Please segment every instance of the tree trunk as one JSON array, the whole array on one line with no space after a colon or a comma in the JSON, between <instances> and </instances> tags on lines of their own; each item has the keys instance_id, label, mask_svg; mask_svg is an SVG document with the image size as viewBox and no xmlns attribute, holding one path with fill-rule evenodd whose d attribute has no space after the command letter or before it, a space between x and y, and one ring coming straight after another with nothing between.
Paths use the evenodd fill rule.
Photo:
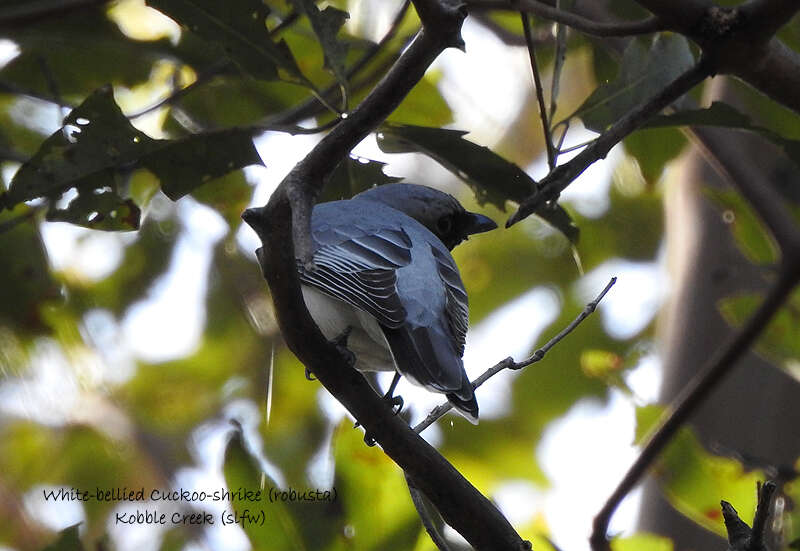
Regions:
<instances>
[{"instance_id":1,"label":"tree trunk","mask_svg":"<svg viewBox=\"0 0 800 551\"><path fill-rule=\"evenodd\" d=\"M763 290L765 286L764 270L749 263L737 246L718 206L714 205L703 193L704 186L725 189L729 188L695 146L684 158L679 181L670 181L666 207L668 256L674 289L661 321L659 340L663 365L662 404L672 400L732 331L722 318L717 306L719 300L738 292ZM795 438L800 414L799 386L796 380L751 351L693 417L691 427L707 448L727 450L777 466L792 465L800 454L800 439ZM665 535L675 540L675 551L725 549L725 543L720 537L699 527L674 510L664 499L653 476L646 482L640 520L640 529ZM787 159L775 147L753 134L730 131L729 146L758 165L766 185L786 185L789 177L798 182L796 167L786 168ZM744 109L736 100L730 84L719 78L710 86L712 95Z\"/></svg>"}]
</instances>

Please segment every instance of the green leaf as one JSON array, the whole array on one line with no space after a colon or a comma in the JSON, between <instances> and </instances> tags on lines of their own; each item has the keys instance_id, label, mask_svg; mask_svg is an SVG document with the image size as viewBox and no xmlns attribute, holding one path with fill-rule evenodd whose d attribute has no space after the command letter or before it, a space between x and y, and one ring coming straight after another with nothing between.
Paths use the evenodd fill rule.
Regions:
<instances>
[{"instance_id":1,"label":"green leaf","mask_svg":"<svg viewBox=\"0 0 800 551\"><path fill-rule=\"evenodd\" d=\"M61 530L57 539L51 544L45 547L43 551L81 551L85 549L79 537L79 527L81 523L78 523Z\"/></svg>"},{"instance_id":2,"label":"green leaf","mask_svg":"<svg viewBox=\"0 0 800 551\"><path fill-rule=\"evenodd\" d=\"M800 355L800 299L799 293L794 293L786 305L779 309L758 340L756 350L765 357L779 365L792 368L788 370L795 378L800 379L800 371L794 368ZM741 327L753 314L763 301L763 296L753 293L745 293L722 299L718 304L720 311L727 323L734 327Z\"/></svg>"},{"instance_id":3,"label":"green leaf","mask_svg":"<svg viewBox=\"0 0 800 551\"><path fill-rule=\"evenodd\" d=\"M454 130L395 124L386 124L377 132L377 141L381 150L388 153L420 152L429 156L461 179L472 188L480 204L491 203L503 211L507 200L521 202L536 189L536 183L519 167L496 154L486 147L478 145L463 138L467 132ZM543 209L537 214L560 231L572 241L577 241L579 231L562 207L555 205L551 208Z\"/></svg>"},{"instance_id":4,"label":"green leaf","mask_svg":"<svg viewBox=\"0 0 800 551\"><path fill-rule=\"evenodd\" d=\"M719 503L722 498L731 502L743 518L753 518L756 504L756 482L764 480L764 474L757 471L748 471L736 460L711 454L705 450L692 431L685 427L673 439L658 459L655 471L668 501L680 512L707 529L722 535L726 535ZM662 406L650 405L637 408L636 437L638 444L661 417L663 410Z\"/></svg>"},{"instance_id":5,"label":"green leaf","mask_svg":"<svg viewBox=\"0 0 800 551\"><path fill-rule=\"evenodd\" d=\"M56 17L47 17L16 28L3 28L0 37L11 39L20 47L21 54L0 70L0 81L11 83L47 96L53 96L53 85L57 87L58 93L67 99L85 96L95 89L108 83L120 84L129 87L148 81L155 62L175 53L175 49L166 38L156 41L133 41L122 33L117 25L107 18L103 5L60 14Z\"/></svg>"},{"instance_id":6,"label":"green leaf","mask_svg":"<svg viewBox=\"0 0 800 551\"><path fill-rule=\"evenodd\" d=\"M262 164L261 159L253 144L251 131L243 129L227 129L207 133L194 135L178 140L157 140L151 145L152 151L141 158L142 164L159 178L162 190L170 199L177 200L201 185L229 172L252 164Z\"/></svg>"},{"instance_id":7,"label":"green leaf","mask_svg":"<svg viewBox=\"0 0 800 551\"><path fill-rule=\"evenodd\" d=\"M246 510L251 515L264 515L259 523L245 522L240 523L254 549L272 549L303 550L304 546L300 534L300 528L291 516L288 508L281 502L271 503L266 495L269 486L275 486L274 481L268 480L257 460L249 451L240 427L233 431L226 448L224 462L224 474L227 487L232 491L240 489L254 492L261 492L261 499L257 501L235 500L230 504L230 511L242 516Z\"/></svg>"},{"instance_id":8,"label":"green leaf","mask_svg":"<svg viewBox=\"0 0 800 551\"><path fill-rule=\"evenodd\" d=\"M32 215L30 208L25 205L19 205L11 211L0 211L0 225L3 229L0 233L0 258L14 260L4 263L4 268L0 272L0 326L7 324L19 332L48 333L48 328L41 315L41 306L47 302L61 299L60 287L52 277L45 248L33 219L25 218Z\"/></svg>"},{"instance_id":9,"label":"green leaf","mask_svg":"<svg viewBox=\"0 0 800 551\"><path fill-rule=\"evenodd\" d=\"M347 199L374 186L401 181L402 178L385 175L383 169L387 163L372 160L361 157L356 158L349 156L340 162L334 170L325 186L319 202Z\"/></svg>"},{"instance_id":10,"label":"green leaf","mask_svg":"<svg viewBox=\"0 0 800 551\"><path fill-rule=\"evenodd\" d=\"M721 209L723 218L730 227L737 245L747 258L755 264L772 265L778 261L780 253L778 248L771 235L746 200L737 192L730 190L722 190L706 187L703 192Z\"/></svg>"},{"instance_id":11,"label":"green leaf","mask_svg":"<svg viewBox=\"0 0 800 551\"><path fill-rule=\"evenodd\" d=\"M3 198L8 206L39 197L56 198L73 186L80 194L65 211L51 210L50 216L104 229L134 229L138 227L139 214L133 203L120 196L118 178L127 176L137 166L146 167L158 177L165 195L175 200L214 178L246 165L261 163L248 130L230 129L189 136L178 140L155 140L131 126L114 101L110 87L104 87L94 93L69 114L62 129L51 135L42 145L34 157L22 166L13 179L9 190ZM103 216L99 220L92 212Z\"/></svg>"},{"instance_id":12,"label":"green leaf","mask_svg":"<svg viewBox=\"0 0 800 551\"><path fill-rule=\"evenodd\" d=\"M673 551L674 547L673 543L670 539L653 534L641 533L623 538L614 538L611 542L611 547L612 551Z\"/></svg>"},{"instance_id":13,"label":"green leaf","mask_svg":"<svg viewBox=\"0 0 800 551\"><path fill-rule=\"evenodd\" d=\"M320 10L312 0L291 0L297 10L307 16L324 52L324 66L331 71L342 86L347 88L348 84L345 66L345 62L347 54L347 45L335 37L339 31L349 17L348 13L328 5L324 10Z\"/></svg>"},{"instance_id":14,"label":"green leaf","mask_svg":"<svg viewBox=\"0 0 800 551\"><path fill-rule=\"evenodd\" d=\"M655 185L663 172L665 165L678 156L687 142L686 138L678 131L674 129L641 129L626 137L623 142L626 151L635 158L647 184L651 186Z\"/></svg>"},{"instance_id":15,"label":"green leaf","mask_svg":"<svg viewBox=\"0 0 800 551\"><path fill-rule=\"evenodd\" d=\"M439 90L437 84L442 75L435 71L429 71L424 78L420 80L397 108L387 119L389 123L395 123L433 127L441 127L453 122L453 115L449 106Z\"/></svg>"},{"instance_id":16,"label":"green leaf","mask_svg":"<svg viewBox=\"0 0 800 551\"><path fill-rule=\"evenodd\" d=\"M82 193L70 202L66 209L51 208L47 215L47 221L63 221L93 229L112 231L138 230L141 212L138 206L130 199L123 199L114 191L101 191L97 193Z\"/></svg>"},{"instance_id":17,"label":"green leaf","mask_svg":"<svg viewBox=\"0 0 800 551\"><path fill-rule=\"evenodd\" d=\"M715 100L709 108L679 111L675 113L653 117L645 126L649 128L676 126L709 126L744 130L758 133L782 149L785 154L800 168L800 140L787 138L770 129L754 124L748 116L727 103Z\"/></svg>"},{"instance_id":18,"label":"green leaf","mask_svg":"<svg viewBox=\"0 0 800 551\"><path fill-rule=\"evenodd\" d=\"M611 83L601 84L584 102L570 118L579 117L588 129L598 132L602 132L621 117L653 97L678 76L693 65L694 60L687 41L683 36L676 34L658 34L649 47L640 39L632 39L624 53L617 78Z\"/></svg>"},{"instance_id":19,"label":"green leaf","mask_svg":"<svg viewBox=\"0 0 800 551\"><path fill-rule=\"evenodd\" d=\"M272 10L260 0L245 0L236 3L222 2L215 0L147 0L148 5L164 13L194 33L211 43L221 47L225 54L247 72L257 78L268 80L273 80L281 76L298 84L310 86L310 83L301 72L285 41L272 42L266 23L266 21ZM284 75L278 74L281 69Z\"/></svg>"},{"instance_id":20,"label":"green leaf","mask_svg":"<svg viewBox=\"0 0 800 551\"><path fill-rule=\"evenodd\" d=\"M345 519L351 530L350 548L357 549L383 551L412 549L420 530L420 524L412 503L402 471L378 448L365 446L362 430L354 430L351 422L344 420L335 430L333 437L334 455L336 467L335 484L341 504L345 511Z\"/></svg>"},{"instance_id":21,"label":"green leaf","mask_svg":"<svg viewBox=\"0 0 800 551\"><path fill-rule=\"evenodd\" d=\"M199 187L192 192L192 197L200 202L209 206L224 217L230 228L234 230L242 223L241 214L250 202L253 192L253 188L247 181L242 171L238 171L225 175Z\"/></svg>"}]
</instances>

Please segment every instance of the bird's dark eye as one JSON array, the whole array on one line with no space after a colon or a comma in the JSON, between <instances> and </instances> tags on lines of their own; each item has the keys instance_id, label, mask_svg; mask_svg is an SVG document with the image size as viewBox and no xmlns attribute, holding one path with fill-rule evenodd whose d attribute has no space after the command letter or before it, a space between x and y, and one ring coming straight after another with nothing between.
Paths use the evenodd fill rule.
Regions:
<instances>
[{"instance_id":1,"label":"bird's dark eye","mask_svg":"<svg viewBox=\"0 0 800 551\"><path fill-rule=\"evenodd\" d=\"M439 234L443 236L448 234L452 231L453 227L453 215L447 215L442 217L437 220L437 229Z\"/></svg>"}]
</instances>

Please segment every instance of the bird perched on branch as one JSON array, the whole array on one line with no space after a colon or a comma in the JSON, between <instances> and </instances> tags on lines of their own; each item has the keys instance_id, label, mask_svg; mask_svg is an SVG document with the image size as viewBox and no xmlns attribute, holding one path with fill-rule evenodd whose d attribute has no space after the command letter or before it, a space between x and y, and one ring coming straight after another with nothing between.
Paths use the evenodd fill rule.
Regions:
<instances>
[{"instance_id":1,"label":"bird perched on branch","mask_svg":"<svg viewBox=\"0 0 800 551\"><path fill-rule=\"evenodd\" d=\"M392 396L401 373L413 382L435 392L444 393L457 411L473 422L477 422L478 406L472 386L464 370L462 360L468 321L468 299L456 265L450 253L453 248L472 234L488 231L498 226L488 217L467 211L450 195L425 186L397 183L375 187L349 199L318 204L313 209L311 227L314 244L313 268L307 268L298 260L297 267L307 308L322 332L330 340L342 339L355 357L354 367L361 371L396 371L386 398L402 408L402 398ZM261 238L269 222L262 208L252 208L244 211L243 218ZM264 262L259 248L259 261Z\"/></svg>"}]
</instances>

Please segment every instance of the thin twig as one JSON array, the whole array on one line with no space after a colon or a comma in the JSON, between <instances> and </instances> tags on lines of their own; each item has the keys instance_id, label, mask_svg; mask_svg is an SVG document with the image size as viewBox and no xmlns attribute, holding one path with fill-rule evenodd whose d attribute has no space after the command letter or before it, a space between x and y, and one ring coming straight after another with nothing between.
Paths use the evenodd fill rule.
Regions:
<instances>
[{"instance_id":1,"label":"thin twig","mask_svg":"<svg viewBox=\"0 0 800 551\"><path fill-rule=\"evenodd\" d=\"M577 30L591 35L604 37L623 36L631 36L652 33L665 30L666 26L659 18L651 17L639 21L611 23L593 21L573 13L561 10L535 0L517 0L513 1L501 0L466 0L466 5L470 11L486 10L523 11L555 22L564 24Z\"/></svg>"},{"instance_id":2,"label":"thin twig","mask_svg":"<svg viewBox=\"0 0 800 551\"><path fill-rule=\"evenodd\" d=\"M563 154L587 147L595 141L595 139L593 139L565 148L558 147L559 154ZM566 132L565 133L561 136L565 136Z\"/></svg>"},{"instance_id":3,"label":"thin twig","mask_svg":"<svg viewBox=\"0 0 800 551\"><path fill-rule=\"evenodd\" d=\"M556 199L561 192L593 163L606 156L613 146L642 125L653 116L682 96L710 75L711 70L703 57L699 62L679 76L648 101L627 113L576 156L568 162L558 166L540 181L536 192L521 203L518 209L507 221L506 226L510 226L532 214L545 203Z\"/></svg>"},{"instance_id":4,"label":"thin twig","mask_svg":"<svg viewBox=\"0 0 800 551\"><path fill-rule=\"evenodd\" d=\"M16 150L0 146L0 161L8 160L9 161L13 161L21 163L27 162L30 158L25 154Z\"/></svg>"},{"instance_id":5,"label":"thin twig","mask_svg":"<svg viewBox=\"0 0 800 551\"><path fill-rule=\"evenodd\" d=\"M503 369L520 370L543 359L546 353L573 331L581 322L594 312L601 301L616 282L617 278L613 276L606 286L594 300L588 303L580 314L574 320L555 336L548 341L545 345L538 349L527 359L517 363L511 357L505 358L487 370L471 383L475 390ZM413 428L415 432L420 433L449 411L453 407L450 402L446 402L433 409L426 418Z\"/></svg>"},{"instance_id":6,"label":"thin twig","mask_svg":"<svg viewBox=\"0 0 800 551\"><path fill-rule=\"evenodd\" d=\"M414 483L407 473L404 473L412 502L420 518L425 529L432 541L440 551L452 551L446 540L440 532L436 525L436 520L442 521L441 516L425 495Z\"/></svg>"},{"instance_id":7,"label":"thin twig","mask_svg":"<svg viewBox=\"0 0 800 551\"><path fill-rule=\"evenodd\" d=\"M560 78L566 57L566 49L567 27L560 23L556 23L556 29L555 33L556 41L552 79L551 86L549 118L550 122L554 119L557 106L557 101L559 93ZM561 0L557 0L555 8L560 9L561 4Z\"/></svg>"},{"instance_id":8,"label":"thin twig","mask_svg":"<svg viewBox=\"0 0 800 551\"><path fill-rule=\"evenodd\" d=\"M556 156L552 141L552 137L548 120L547 110L546 110L542 84L535 52L535 47L532 36L529 15L522 11L520 15L532 70L536 95L539 108L540 117L542 122L542 127L547 154L549 168L552 170L555 166Z\"/></svg>"},{"instance_id":9,"label":"thin twig","mask_svg":"<svg viewBox=\"0 0 800 551\"><path fill-rule=\"evenodd\" d=\"M0 81L0 92L10 94L26 96L38 100L58 105L62 105L71 109L76 105L65 102L58 98L30 89L22 87L14 83Z\"/></svg>"},{"instance_id":10,"label":"thin twig","mask_svg":"<svg viewBox=\"0 0 800 551\"><path fill-rule=\"evenodd\" d=\"M181 88L174 91L156 103L134 114L128 115L128 119L135 119L143 116L165 106L173 104L200 86L205 84L226 69L231 66L231 62L227 58L216 62L207 68L208 69L198 74L195 80L189 84Z\"/></svg>"},{"instance_id":11,"label":"thin twig","mask_svg":"<svg viewBox=\"0 0 800 551\"><path fill-rule=\"evenodd\" d=\"M59 115L56 121L56 126L61 126L65 117L67 116L68 109L63 102L59 87L54 75L49 64L44 56L38 56L37 60L50 92L55 100L59 108Z\"/></svg>"},{"instance_id":12,"label":"thin twig","mask_svg":"<svg viewBox=\"0 0 800 551\"><path fill-rule=\"evenodd\" d=\"M506 45L519 46L526 46L527 44L524 36L521 36L498 23L486 13L477 12L472 16L475 20L493 33ZM553 33L548 29L534 29L533 42L537 45L543 45L552 43L554 39Z\"/></svg>"}]
</instances>

